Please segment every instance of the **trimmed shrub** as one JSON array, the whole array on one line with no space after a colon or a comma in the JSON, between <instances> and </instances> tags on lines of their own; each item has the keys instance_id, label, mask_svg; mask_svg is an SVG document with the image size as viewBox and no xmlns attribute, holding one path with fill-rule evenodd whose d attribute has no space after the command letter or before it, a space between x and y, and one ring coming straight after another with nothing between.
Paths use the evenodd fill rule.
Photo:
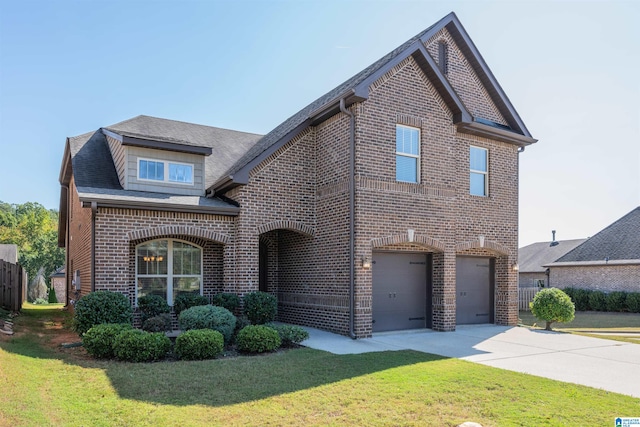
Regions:
<instances>
[{"instance_id":1,"label":"trimmed shrub","mask_svg":"<svg viewBox=\"0 0 640 427\"><path fill-rule=\"evenodd\" d=\"M146 319L142 325L142 329L149 332L163 332L172 330L172 319L171 314L167 313L163 313L156 316Z\"/></svg>"},{"instance_id":2,"label":"trimmed shrub","mask_svg":"<svg viewBox=\"0 0 640 427\"><path fill-rule=\"evenodd\" d=\"M116 336L113 345L114 356L120 360L134 362L148 362L164 358L171 347L171 340L163 333L151 333L136 329L122 331L122 332Z\"/></svg>"},{"instance_id":3,"label":"trimmed shrub","mask_svg":"<svg viewBox=\"0 0 640 427\"><path fill-rule=\"evenodd\" d=\"M576 310L581 311L587 311L591 310L590 302L590 295L592 291L587 289L576 289L574 293L574 297L573 299L575 304Z\"/></svg>"},{"instance_id":4,"label":"trimmed shrub","mask_svg":"<svg viewBox=\"0 0 640 427\"><path fill-rule=\"evenodd\" d=\"M601 291L591 291L589 294L589 305L591 310L598 311L606 311L606 294Z\"/></svg>"},{"instance_id":5,"label":"trimmed shrub","mask_svg":"<svg viewBox=\"0 0 640 427\"><path fill-rule=\"evenodd\" d=\"M276 350L281 344L281 340L277 331L265 325L249 325L242 329L238 334L236 339L238 350L245 352L256 353L268 352Z\"/></svg>"},{"instance_id":6,"label":"trimmed shrub","mask_svg":"<svg viewBox=\"0 0 640 427\"><path fill-rule=\"evenodd\" d=\"M48 303L53 304L57 304L58 302L55 290L52 285L52 287L49 289L48 298Z\"/></svg>"},{"instance_id":7,"label":"trimmed shrub","mask_svg":"<svg viewBox=\"0 0 640 427\"><path fill-rule=\"evenodd\" d=\"M606 299L606 307L607 311L612 312L621 312L627 310L626 301L626 293L619 291L614 291L607 294Z\"/></svg>"},{"instance_id":8,"label":"trimmed shrub","mask_svg":"<svg viewBox=\"0 0 640 427\"><path fill-rule=\"evenodd\" d=\"M229 343L231 341L236 324L236 317L228 310L222 307L208 305L192 307L181 312L178 320L180 328L184 331L195 329L211 329L216 330L223 335L225 343Z\"/></svg>"},{"instance_id":9,"label":"trimmed shrub","mask_svg":"<svg viewBox=\"0 0 640 427\"><path fill-rule=\"evenodd\" d=\"M158 295L149 294L138 299L138 307L141 312L141 320L143 323L148 319L158 316L164 313L170 313L171 309L164 298Z\"/></svg>"},{"instance_id":10,"label":"trimmed shrub","mask_svg":"<svg viewBox=\"0 0 640 427\"><path fill-rule=\"evenodd\" d=\"M133 311L129 299L124 295L120 293L108 291L96 291L82 297L76 302L74 310L73 329L81 336L89 330L92 326L104 323L132 323L133 315Z\"/></svg>"},{"instance_id":11,"label":"trimmed shrub","mask_svg":"<svg viewBox=\"0 0 640 427\"><path fill-rule=\"evenodd\" d=\"M199 306L209 305L209 299L197 293L180 293L176 298L173 306L176 316L179 316L181 312L192 307Z\"/></svg>"},{"instance_id":12,"label":"trimmed shrub","mask_svg":"<svg viewBox=\"0 0 640 427\"><path fill-rule=\"evenodd\" d=\"M277 313L277 301L276 297L268 293L258 291L249 293L244 296L244 313L249 320L254 325L260 325L274 321Z\"/></svg>"},{"instance_id":13,"label":"trimmed shrub","mask_svg":"<svg viewBox=\"0 0 640 427\"><path fill-rule=\"evenodd\" d=\"M49 301L46 299L42 298L38 298L34 300L33 304L38 305L45 305L49 304Z\"/></svg>"},{"instance_id":14,"label":"trimmed shrub","mask_svg":"<svg viewBox=\"0 0 640 427\"><path fill-rule=\"evenodd\" d=\"M626 295L626 305L629 311L633 313L640 313L640 293L636 292L631 292Z\"/></svg>"},{"instance_id":15,"label":"trimmed shrub","mask_svg":"<svg viewBox=\"0 0 640 427\"><path fill-rule=\"evenodd\" d=\"M213 296L212 301L212 305L216 306L220 306L225 308L233 313L238 308L240 304L240 300L237 294L230 293L220 293Z\"/></svg>"},{"instance_id":16,"label":"trimmed shrub","mask_svg":"<svg viewBox=\"0 0 640 427\"><path fill-rule=\"evenodd\" d=\"M273 329L277 332L280 337L281 341L281 345L284 347L289 347L300 344L303 341L309 338L308 332L304 329L298 326L294 325L271 324L265 325Z\"/></svg>"},{"instance_id":17,"label":"trimmed shrub","mask_svg":"<svg viewBox=\"0 0 640 427\"><path fill-rule=\"evenodd\" d=\"M174 352L179 359L188 360L197 360L212 359L222 354L224 346L224 339L222 334L217 331L209 329L194 329L183 333L176 338Z\"/></svg>"},{"instance_id":18,"label":"trimmed shrub","mask_svg":"<svg viewBox=\"0 0 640 427\"><path fill-rule=\"evenodd\" d=\"M107 323L95 325L82 336L82 342L84 347L91 356L98 358L106 359L115 357L113 350L113 344L117 336L123 331L133 329L132 324L112 324Z\"/></svg>"},{"instance_id":19,"label":"trimmed shrub","mask_svg":"<svg viewBox=\"0 0 640 427\"><path fill-rule=\"evenodd\" d=\"M573 320L575 316L575 307L568 295L558 288L548 288L542 290L536 294L530 306L532 313L536 318L546 321L546 330L552 330L551 324L555 322L569 322Z\"/></svg>"}]
</instances>

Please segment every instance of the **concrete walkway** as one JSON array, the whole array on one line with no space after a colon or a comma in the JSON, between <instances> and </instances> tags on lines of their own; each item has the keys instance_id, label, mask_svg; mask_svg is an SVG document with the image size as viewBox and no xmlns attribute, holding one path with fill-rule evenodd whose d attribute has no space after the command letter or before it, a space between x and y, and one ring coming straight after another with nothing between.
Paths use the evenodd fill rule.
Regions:
<instances>
[{"instance_id":1,"label":"concrete walkway","mask_svg":"<svg viewBox=\"0 0 640 427\"><path fill-rule=\"evenodd\" d=\"M354 354L381 351L413 350L461 359L490 366L592 387L640 398L640 345L556 332L551 332L520 327L506 327L491 325L475 325L471 326L458 326L455 332L438 332L423 330L373 334L372 338L355 340L342 336L311 328L305 328L311 337L301 344L305 346L338 354Z\"/></svg>"}]
</instances>

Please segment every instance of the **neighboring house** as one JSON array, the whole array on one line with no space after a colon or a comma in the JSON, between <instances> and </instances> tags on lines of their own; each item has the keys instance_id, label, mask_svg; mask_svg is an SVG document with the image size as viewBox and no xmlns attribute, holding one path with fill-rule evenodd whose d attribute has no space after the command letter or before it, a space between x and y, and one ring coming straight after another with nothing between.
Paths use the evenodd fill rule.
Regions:
<instances>
[{"instance_id":1,"label":"neighboring house","mask_svg":"<svg viewBox=\"0 0 640 427\"><path fill-rule=\"evenodd\" d=\"M519 267L519 287L548 287L548 269L543 266L553 262L587 240L588 239L580 239L557 241L554 239L551 241L534 243L519 249L518 253Z\"/></svg>"},{"instance_id":2,"label":"neighboring house","mask_svg":"<svg viewBox=\"0 0 640 427\"><path fill-rule=\"evenodd\" d=\"M0 259L10 263L14 264L18 263L18 249L17 245L13 244L0 244Z\"/></svg>"},{"instance_id":3,"label":"neighboring house","mask_svg":"<svg viewBox=\"0 0 640 427\"><path fill-rule=\"evenodd\" d=\"M66 281L65 266L58 268L55 272L50 275L51 283L51 287L54 291L58 302L66 302Z\"/></svg>"},{"instance_id":4,"label":"neighboring house","mask_svg":"<svg viewBox=\"0 0 640 427\"><path fill-rule=\"evenodd\" d=\"M555 261L544 265L550 272L550 282L552 286L560 288L572 287L606 291L640 292L640 206L607 227Z\"/></svg>"},{"instance_id":5,"label":"neighboring house","mask_svg":"<svg viewBox=\"0 0 640 427\"><path fill-rule=\"evenodd\" d=\"M199 292L207 296L220 292L265 291L277 296L279 321L311 326L357 337L367 337L377 331L421 328L448 331L463 323L495 323L514 326L518 319L517 292L518 156L524 147L535 142L459 21L452 13L298 112L264 136L144 116L140 116L67 140L61 171L60 244L67 247L67 282L82 295L101 288L124 293L134 305L139 296L151 293L165 296L170 304L180 292Z\"/></svg>"}]
</instances>

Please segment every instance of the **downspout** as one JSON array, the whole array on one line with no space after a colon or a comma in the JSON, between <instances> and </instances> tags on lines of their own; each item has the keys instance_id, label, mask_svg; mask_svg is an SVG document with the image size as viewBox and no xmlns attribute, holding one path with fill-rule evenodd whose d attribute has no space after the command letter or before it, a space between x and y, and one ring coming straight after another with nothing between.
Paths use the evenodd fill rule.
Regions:
<instances>
[{"instance_id":1,"label":"downspout","mask_svg":"<svg viewBox=\"0 0 640 427\"><path fill-rule=\"evenodd\" d=\"M355 190L355 115L345 107L345 98L340 98L340 111L349 116L350 120L350 160L349 183L349 206L350 228L349 272L349 280L350 284L349 291L349 336L353 339L357 339L354 329L355 305L355 273L354 269L355 255Z\"/></svg>"},{"instance_id":2,"label":"downspout","mask_svg":"<svg viewBox=\"0 0 640 427\"><path fill-rule=\"evenodd\" d=\"M96 234L95 229L95 225L97 210L97 202L93 201L95 202L91 202L92 217L91 226L91 286L91 292L95 292L95 249L96 245L95 238Z\"/></svg>"}]
</instances>

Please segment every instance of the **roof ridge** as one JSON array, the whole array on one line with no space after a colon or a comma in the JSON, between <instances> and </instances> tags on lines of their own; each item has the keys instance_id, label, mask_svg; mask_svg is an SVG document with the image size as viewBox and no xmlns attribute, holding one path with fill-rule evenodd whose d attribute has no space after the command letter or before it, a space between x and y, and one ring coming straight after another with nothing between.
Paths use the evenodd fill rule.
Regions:
<instances>
[{"instance_id":1,"label":"roof ridge","mask_svg":"<svg viewBox=\"0 0 640 427\"><path fill-rule=\"evenodd\" d=\"M252 132L248 132L234 129L225 128L198 123L189 122L182 120L169 119L160 117L141 114L134 117L115 124L103 127L107 129L126 123L134 121L136 119L142 118L146 118L176 123L180 123L191 126L195 126L228 131L242 133L251 135L264 136L263 134L256 133Z\"/></svg>"}]
</instances>

